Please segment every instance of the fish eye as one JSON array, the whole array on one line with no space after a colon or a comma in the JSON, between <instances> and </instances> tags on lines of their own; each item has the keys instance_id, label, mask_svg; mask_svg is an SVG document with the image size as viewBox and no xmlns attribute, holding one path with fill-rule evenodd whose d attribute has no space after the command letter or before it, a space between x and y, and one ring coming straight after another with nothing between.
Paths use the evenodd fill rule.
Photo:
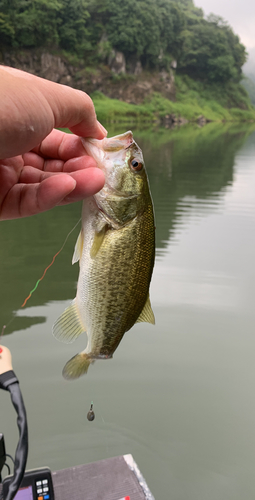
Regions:
<instances>
[{"instance_id":1,"label":"fish eye","mask_svg":"<svg viewBox=\"0 0 255 500\"><path fill-rule=\"evenodd\" d=\"M142 170L143 166L143 163L139 162L138 160L134 158L134 159L131 160L130 164L132 169L136 171L138 171Z\"/></svg>"}]
</instances>

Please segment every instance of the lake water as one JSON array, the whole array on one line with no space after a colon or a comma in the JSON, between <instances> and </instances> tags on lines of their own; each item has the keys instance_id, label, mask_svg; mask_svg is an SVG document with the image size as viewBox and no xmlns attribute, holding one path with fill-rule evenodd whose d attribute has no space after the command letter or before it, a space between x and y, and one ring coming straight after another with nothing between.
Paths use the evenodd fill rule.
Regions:
<instances>
[{"instance_id":1,"label":"lake water","mask_svg":"<svg viewBox=\"0 0 255 500\"><path fill-rule=\"evenodd\" d=\"M1 323L6 325L17 311L17 316L6 329L6 335L2 342L11 349L15 371L20 381L28 413L30 444L28 468L46 465L55 470L131 452L157 500L228 500L253 499L255 488L255 306L255 127L208 125L202 129L186 127L180 130L135 132L135 137L144 152L155 208L157 232L157 256L151 287L151 300L156 319L156 326L140 323L125 335L112 360L96 362L85 377L73 382L64 381L61 374L64 363L86 345L85 334L73 344L66 345L56 341L51 334L52 324L75 295L78 267L70 264L78 229L73 232L64 248L23 310L21 305L79 218L81 210L80 204L59 208L29 219L0 222L0 293ZM7 392L0 391L0 430L5 436L7 452L14 455L17 441L16 418ZM86 415L93 399L96 418L93 422L88 422Z\"/></svg>"}]
</instances>

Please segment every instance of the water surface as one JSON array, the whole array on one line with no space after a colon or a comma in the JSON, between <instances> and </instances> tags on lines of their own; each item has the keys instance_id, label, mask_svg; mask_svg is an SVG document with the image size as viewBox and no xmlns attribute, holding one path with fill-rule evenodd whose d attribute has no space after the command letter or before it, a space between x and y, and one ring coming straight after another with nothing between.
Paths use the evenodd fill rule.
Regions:
<instances>
[{"instance_id":1,"label":"water surface","mask_svg":"<svg viewBox=\"0 0 255 500\"><path fill-rule=\"evenodd\" d=\"M60 344L51 335L51 325L75 295L78 267L70 265L78 227L70 237L65 247L23 310L21 305L65 239L66 235L80 217L81 204L57 208L50 212L19 221L6 221L0 223L0 307L2 324L8 323L16 310L18 316L8 325L3 343L11 349L15 371L20 381L28 413L30 437L29 468L47 465L53 470L132 452L155 498L162 500L222 500L253 500L255 488L255 439L254 435L255 405L254 387L255 383L255 304L255 132L244 127L206 125L203 129L189 127L174 131L135 132L135 138L143 150L155 206L157 233L157 255L151 288L151 299L157 325L139 324L125 335L112 360L94 363L86 376L74 382L66 382L60 375L65 362L87 344L84 336L71 345ZM16 424L8 393L2 391L0 405L0 430L5 436L7 452L14 455L17 438ZM96 418L93 423L85 418L93 399Z\"/></svg>"}]
</instances>

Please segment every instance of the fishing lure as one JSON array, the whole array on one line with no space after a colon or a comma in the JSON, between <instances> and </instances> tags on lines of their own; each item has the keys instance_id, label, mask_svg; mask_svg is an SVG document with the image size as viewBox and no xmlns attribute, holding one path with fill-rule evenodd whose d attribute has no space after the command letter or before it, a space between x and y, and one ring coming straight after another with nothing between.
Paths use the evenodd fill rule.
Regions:
<instances>
[{"instance_id":1,"label":"fishing lure","mask_svg":"<svg viewBox=\"0 0 255 500\"><path fill-rule=\"evenodd\" d=\"M87 418L89 421L93 421L95 418L95 414L93 410L93 402L91 402L91 406L89 412L87 414Z\"/></svg>"}]
</instances>

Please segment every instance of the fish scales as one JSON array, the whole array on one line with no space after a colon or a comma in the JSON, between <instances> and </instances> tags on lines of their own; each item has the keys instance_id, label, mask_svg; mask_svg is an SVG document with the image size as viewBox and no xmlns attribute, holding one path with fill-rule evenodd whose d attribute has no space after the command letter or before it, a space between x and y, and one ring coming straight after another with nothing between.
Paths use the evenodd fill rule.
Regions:
<instances>
[{"instance_id":1,"label":"fish scales","mask_svg":"<svg viewBox=\"0 0 255 500\"><path fill-rule=\"evenodd\" d=\"M149 228L145 226L151 225L151 218L144 214L139 221L132 221L121 231L109 230L106 236L98 254L94 260L89 257L88 252L84 253L84 258L88 263L88 272L82 277L83 287L80 298L76 297L82 305L86 303L85 317L93 319L92 324L86 324L88 330L91 329L90 347L94 355L110 356L118 345L124 333L131 328L141 312L147 299L149 282L153 263L148 261L150 254L147 247L155 245L152 237L148 242L146 235ZM144 232L144 238L137 238L137 232ZM131 242L130 246L124 247L127 240ZM101 274L103 279L98 279Z\"/></svg>"},{"instance_id":2,"label":"fish scales","mask_svg":"<svg viewBox=\"0 0 255 500\"><path fill-rule=\"evenodd\" d=\"M137 162L134 158L143 159L140 150L129 133L118 136L124 143L121 161L114 159L112 169L121 169L120 175L112 182L113 174L108 164L105 189L93 197L85 199L83 204L81 236L77 243L73 261L80 260L80 270L76 298L55 324L53 328L54 335L61 340L73 341L81 331L87 331L88 341L86 349L71 359L66 365L63 372L65 377L71 379L86 373L89 366L95 359L110 358L118 346L124 334L138 321L146 321L155 323L149 300L149 287L155 258L155 233L153 207L146 174L143 163L139 161L139 168L137 172L130 169L130 162ZM141 176L142 180L136 176L135 183L127 179L130 170L132 175ZM63 324L62 316L71 318L66 329L66 318ZM102 162L109 157L104 153ZM108 156L115 155L111 151ZM99 144L103 141L93 141ZM92 147L92 153L96 154Z\"/></svg>"}]
</instances>

